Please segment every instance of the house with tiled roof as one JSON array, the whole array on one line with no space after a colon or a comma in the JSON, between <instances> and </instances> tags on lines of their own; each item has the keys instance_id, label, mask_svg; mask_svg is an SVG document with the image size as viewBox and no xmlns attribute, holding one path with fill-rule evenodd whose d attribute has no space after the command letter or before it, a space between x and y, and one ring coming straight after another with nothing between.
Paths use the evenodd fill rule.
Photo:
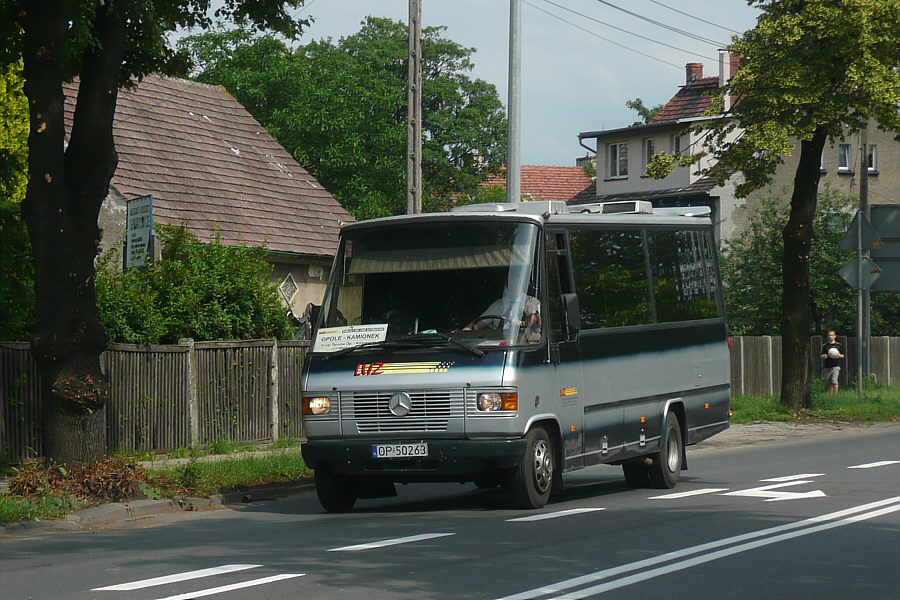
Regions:
<instances>
[{"instance_id":1,"label":"house with tiled roof","mask_svg":"<svg viewBox=\"0 0 900 600\"><path fill-rule=\"evenodd\" d=\"M693 153L701 151L705 132L692 131L692 127L723 116L711 111L713 95L740 66L737 58L721 52L718 76L704 76L702 63L687 63L685 83L647 124L600 131L583 132L578 135L580 144L597 156L597 177L594 189L587 189L572 200L570 204L624 200L649 200L656 206L707 206L711 207L717 240L728 239L747 226L749 216L762 198L774 195L789 200L800 152L785 158L769 185L744 199L736 198L734 191L739 172L721 186L700 172L710 165L708 157L689 167L677 167L664 179L655 179L646 175L646 167L656 152ZM900 144L890 134L870 125L868 132L869 203L900 203L895 191L900 185ZM858 180L860 145L857 133L826 147L823 152L820 189L826 186L851 196L859 193ZM721 102L724 112L731 108L733 99L725 96ZM585 144L592 139L594 147Z\"/></svg>"},{"instance_id":2,"label":"house with tiled roof","mask_svg":"<svg viewBox=\"0 0 900 600\"><path fill-rule=\"evenodd\" d=\"M521 194L525 200L559 201L568 202L577 196L592 184L592 178L586 174L584 168L577 166L558 166L522 165L520 179ZM491 175L484 181L479 184L483 189L498 186L506 190L506 170L504 166L500 173Z\"/></svg>"},{"instance_id":3,"label":"house with tiled roof","mask_svg":"<svg viewBox=\"0 0 900 600\"><path fill-rule=\"evenodd\" d=\"M308 302L320 303L342 223L354 220L339 204L223 87L158 76L145 76L135 87L119 91L113 131L119 161L100 215L104 249L121 246L124 239L126 200L152 194L154 223L183 226L203 241L219 235L223 243L265 247L283 296L296 315L301 313ZM65 86L67 127L71 124L78 82Z\"/></svg>"}]
</instances>

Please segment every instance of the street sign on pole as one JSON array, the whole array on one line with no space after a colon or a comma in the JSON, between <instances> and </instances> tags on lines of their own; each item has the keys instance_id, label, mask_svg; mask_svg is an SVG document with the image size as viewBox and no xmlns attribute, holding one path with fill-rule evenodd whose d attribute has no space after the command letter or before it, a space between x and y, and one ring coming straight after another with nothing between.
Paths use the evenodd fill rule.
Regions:
<instances>
[{"instance_id":1,"label":"street sign on pole","mask_svg":"<svg viewBox=\"0 0 900 600\"><path fill-rule=\"evenodd\" d=\"M872 285L881 276L882 270L875 262L867 258L854 257L840 269L839 274L844 281L854 289L871 289Z\"/></svg>"},{"instance_id":2,"label":"street sign on pole","mask_svg":"<svg viewBox=\"0 0 900 600\"><path fill-rule=\"evenodd\" d=\"M152 256L150 256L153 230L153 201L152 194L131 199L126 201L126 234L124 264L125 268L143 266L152 260Z\"/></svg>"},{"instance_id":3,"label":"street sign on pole","mask_svg":"<svg viewBox=\"0 0 900 600\"><path fill-rule=\"evenodd\" d=\"M878 250L882 244L882 240L869 220L864 216L862 212L857 212L839 246L840 250L850 250L857 251L861 245L863 251Z\"/></svg>"}]
</instances>

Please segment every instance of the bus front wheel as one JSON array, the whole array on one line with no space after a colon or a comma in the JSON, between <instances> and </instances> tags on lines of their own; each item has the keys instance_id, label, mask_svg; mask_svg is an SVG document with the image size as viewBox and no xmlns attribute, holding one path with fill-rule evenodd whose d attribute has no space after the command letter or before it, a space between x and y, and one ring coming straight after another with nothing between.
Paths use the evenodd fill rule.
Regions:
<instances>
[{"instance_id":1,"label":"bus front wheel","mask_svg":"<svg viewBox=\"0 0 900 600\"><path fill-rule=\"evenodd\" d=\"M512 471L509 484L516 506L523 508L540 508L547 504L549 497L554 477L555 459L553 444L547 431L537 426L526 434L527 443L524 459L521 464Z\"/></svg>"},{"instance_id":2,"label":"bus front wheel","mask_svg":"<svg viewBox=\"0 0 900 600\"><path fill-rule=\"evenodd\" d=\"M682 467L683 445L682 433L677 416L670 411L666 417L665 425L660 443L660 451L653 457L650 469L650 480L654 487L666 489L674 488L678 481Z\"/></svg>"},{"instance_id":3,"label":"bus front wheel","mask_svg":"<svg viewBox=\"0 0 900 600\"><path fill-rule=\"evenodd\" d=\"M355 487L352 478L348 476L337 475L324 469L315 469L315 486L318 498L324 509L329 512L348 512L354 505L357 498Z\"/></svg>"}]
</instances>

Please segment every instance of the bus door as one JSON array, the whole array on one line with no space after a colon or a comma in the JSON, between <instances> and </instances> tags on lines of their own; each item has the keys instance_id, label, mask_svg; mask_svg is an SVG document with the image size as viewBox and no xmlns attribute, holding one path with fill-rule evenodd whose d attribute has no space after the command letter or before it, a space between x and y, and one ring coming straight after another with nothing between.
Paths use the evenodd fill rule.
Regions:
<instances>
[{"instance_id":1,"label":"bus door","mask_svg":"<svg viewBox=\"0 0 900 600\"><path fill-rule=\"evenodd\" d=\"M563 323L562 294L575 292L568 250L567 234L563 232L548 232L546 242L546 253L548 305L546 316L549 325L547 329L549 342L550 364L553 370L552 377L556 384L554 392L559 394L555 400L563 441L564 471L584 467L584 429L583 379L581 355L577 335L567 335Z\"/></svg>"}]
</instances>

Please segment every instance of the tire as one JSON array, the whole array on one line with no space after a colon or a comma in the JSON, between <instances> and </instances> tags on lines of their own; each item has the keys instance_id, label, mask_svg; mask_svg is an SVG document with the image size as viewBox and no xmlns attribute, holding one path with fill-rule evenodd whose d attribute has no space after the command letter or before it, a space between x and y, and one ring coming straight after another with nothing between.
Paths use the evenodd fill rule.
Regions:
<instances>
[{"instance_id":1,"label":"tire","mask_svg":"<svg viewBox=\"0 0 900 600\"><path fill-rule=\"evenodd\" d=\"M651 484L658 489L670 489L676 486L682 469L683 443L681 428L677 416L671 412L667 415L658 453L654 455L649 471Z\"/></svg>"},{"instance_id":2,"label":"tire","mask_svg":"<svg viewBox=\"0 0 900 600\"><path fill-rule=\"evenodd\" d=\"M651 483L650 470L651 464L645 459L637 459L626 462L622 464L623 472L626 480L629 485L634 488L645 488L650 487Z\"/></svg>"},{"instance_id":3,"label":"tire","mask_svg":"<svg viewBox=\"0 0 900 600\"><path fill-rule=\"evenodd\" d=\"M315 485L318 498L324 509L329 512L349 512L355 504L357 497L353 480L350 476L337 475L323 469L315 469Z\"/></svg>"},{"instance_id":4,"label":"tire","mask_svg":"<svg viewBox=\"0 0 900 600\"><path fill-rule=\"evenodd\" d=\"M512 470L509 485L516 506L525 509L539 508L545 506L549 498L554 477L555 463L555 450L548 434L543 428L537 427L528 432L525 456L521 464Z\"/></svg>"}]
</instances>

